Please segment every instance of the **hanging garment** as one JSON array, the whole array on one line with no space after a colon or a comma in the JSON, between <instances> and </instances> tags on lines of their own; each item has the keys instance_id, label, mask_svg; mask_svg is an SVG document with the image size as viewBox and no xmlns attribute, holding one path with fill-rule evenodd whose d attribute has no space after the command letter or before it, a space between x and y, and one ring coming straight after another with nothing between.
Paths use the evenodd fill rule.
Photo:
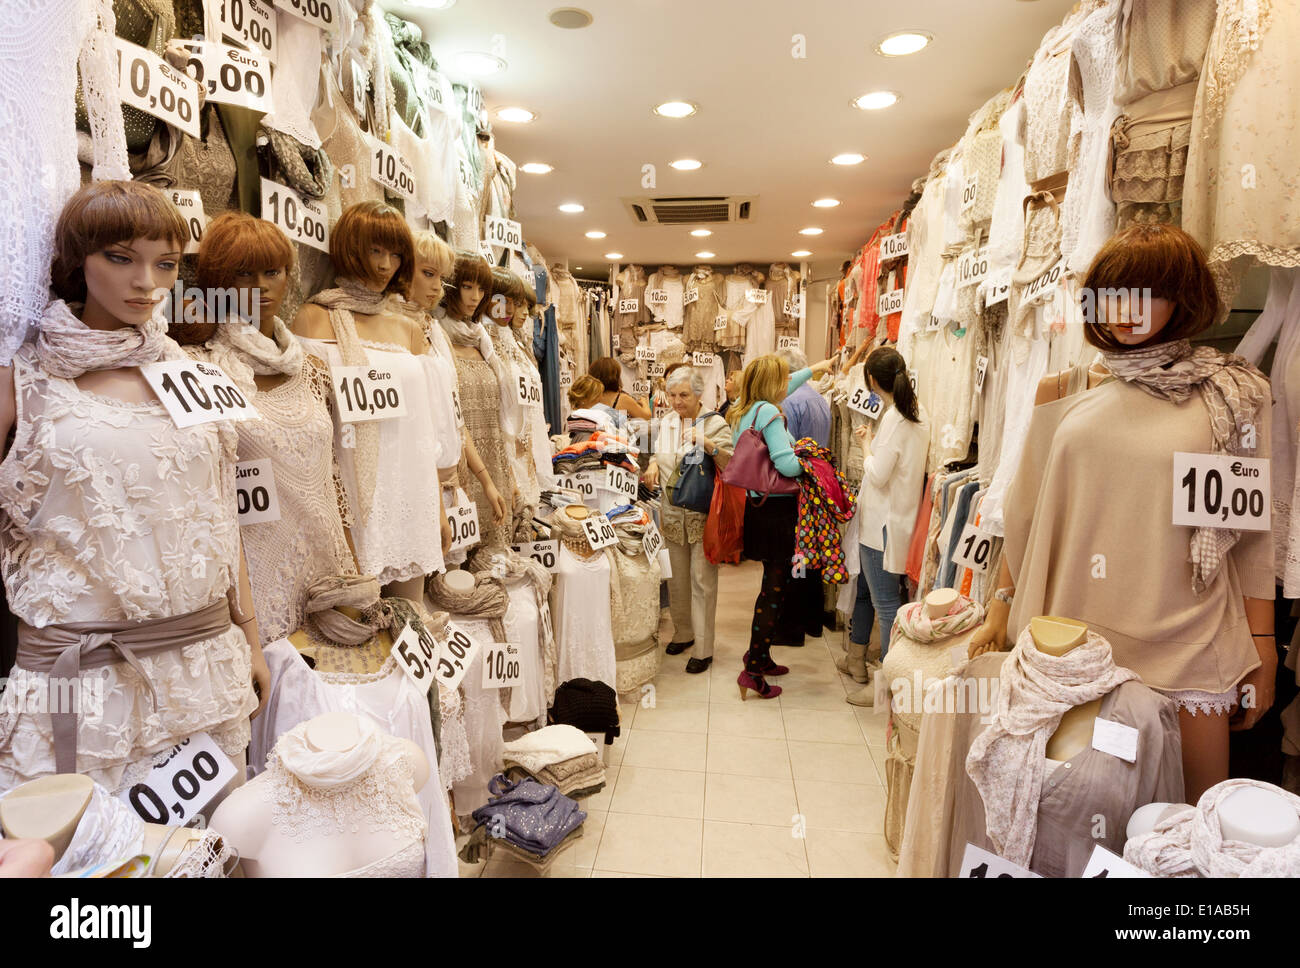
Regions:
<instances>
[{"instance_id":1,"label":"hanging garment","mask_svg":"<svg viewBox=\"0 0 1300 968\"><path fill-rule=\"evenodd\" d=\"M716 344L714 326L716 317L724 311L727 294L727 284L723 277L708 266L698 266L686 279L684 297L684 318L682 339L688 352L712 352Z\"/></svg>"},{"instance_id":2,"label":"hanging garment","mask_svg":"<svg viewBox=\"0 0 1300 968\"><path fill-rule=\"evenodd\" d=\"M321 137L313 123L312 116L320 91L321 67L324 51L324 35L319 27L282 10L276 10L276 65L271 78L271 109L262 119L263 126L283 133L312 148L322 148Z\"/></svg>"},{"instance_id":3,"label":"hanging garment","mask_svg":"<svg viewBox=\"0 0 1300 968\"><path fill-rule=\"evenodd\" d=\"M614 298L620 306L634 300L637 308L630 312L615 311L613 319L613 332L619 339L619 356L624 364L630 365L634 364L638 335L638 327L649 323L652 317L646 299L647 281L645 271L641 266L629 265L616 276L617 290Z\"/></svg>"},{"instance_id":4,"label":"hanging garment","mask_svg":"<svg viewBox=\"0 0 1300 968\"><path fill-rule=\"evenodd\" d=\"M612 690L616 689L617 678L611 614L609 609L611 573L611 562L603 552L584 558L562 544L559 553L551 604L559 653L557 679L560 684L579 678L602 682Z\"/></svg>"}]
</instances>

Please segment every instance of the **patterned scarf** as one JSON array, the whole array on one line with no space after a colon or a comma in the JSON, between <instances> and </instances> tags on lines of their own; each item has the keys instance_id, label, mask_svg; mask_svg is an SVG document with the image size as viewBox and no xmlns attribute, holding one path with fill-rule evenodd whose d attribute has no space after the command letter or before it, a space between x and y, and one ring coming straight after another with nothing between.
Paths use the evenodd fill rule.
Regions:
<instances>
[{"instance_id":1,"label":"patterned scarf","mask_svg":"<svg viewBox=\"0 0 1300 968\"><path fill-rule=\"evenodd\" d=\"M273 320L273 335L270 339L255 327L236 317L230 317L219 326L215 339L210 344L210 359L235 381L245 385L254 385L254 376L276 374L294 375L301 370L304 357L303 347L282 320L277 315Z\"/></svg>"},{"instance_id":2,"label":"patterned scarf","mask_svg":"<svg viewBox=\"0 0 1300 968\"><path fill-rule=\"evenodd\" d=\"M1197 391L1208 412L1214 453L1250 456L1256 449L1243 447L1243 436L1255 436L1254 431L1270 397L1268 380L1243 358L1202 345L1193 348L1187 339L1123 352L1104 351L1102 355L1109 370L1117 379L1135 385L1152 396L1180 404ZM1193 567L1193 590L1202 593L1218 571L1222 559L1241 537L1236 529L1196 528L1191 535L1189 559Z\"/></svg>"},{"instance_id":3,"label":"patterned scarf","mask_svg":"<svg viewBox=\"0 0 1300 968\"><path fill-rule=\"evenodd\" d=\"M981 624L984 618L984 608L980 603L964 596L959 596L947 613L937 618L930 618L924 601L911 602L899 609L895 622L895 628L908 638L918 643L929 643L964 633Z\"/></svg>"},{"instance_id":4,"label":"patterned scarf","mask_svg":"<svg viewBox=\"0 0 1300 968\"><path fill-rule=\"evenodd\" d=\"M74 308L62 300L51 301L46 307L36 340L36 352L42 370L52 376L65 379L74 379L89 371L131 367L154 362L162 357L166 340L168 301L164 298L148 321L139 327L126 325L114 330L91 329L75 315Z\"/></svg>"},{"instance_id":5,"label":"patterned scarf","mask_svg":"<svg viewBox=\"0 0 1300 968\"><path fill-rule=\"evenodd\" d=\"M794 451L804 472L799 476L798 518L796 533L796 557L805 569L821 570L823 581L836 584L847 583L848 576L839 526L853 517L856 498L845 478L832 465L830 452L806 436L795 442Z\"/></svg>"}]
</instances>

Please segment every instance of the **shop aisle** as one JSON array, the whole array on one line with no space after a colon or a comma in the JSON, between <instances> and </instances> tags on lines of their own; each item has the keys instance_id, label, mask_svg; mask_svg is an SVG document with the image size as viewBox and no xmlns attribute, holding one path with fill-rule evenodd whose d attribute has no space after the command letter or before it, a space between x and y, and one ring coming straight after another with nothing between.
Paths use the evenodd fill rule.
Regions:
<instances>
[{"instance_id":1,"label":"shop aisle","mask_svg":"<svg viewBox=\"0 0 1300 968\"><path fill-rule=\"evenodd\" d=\"M685 656L666 656L661 673L639 703L623 697L623 732L612 751L606 789L581 804L589 814L583 840L559 859L550 874L555 877L681 876L893 876L895 870L882 835L884 804L885 715L845 704L846 689L857 685L834 669L839 632L809 642L803 649L777 648L772 655L792 671L779 681L785 690L777 700L740 699L736 684L761 574L760 565L750 563L721 570L715 662L707 674L685 675ZM530 877L537 873L525 864L494 859L485 865L461 865L462 876Z\"/></svg>"}]
</instances>

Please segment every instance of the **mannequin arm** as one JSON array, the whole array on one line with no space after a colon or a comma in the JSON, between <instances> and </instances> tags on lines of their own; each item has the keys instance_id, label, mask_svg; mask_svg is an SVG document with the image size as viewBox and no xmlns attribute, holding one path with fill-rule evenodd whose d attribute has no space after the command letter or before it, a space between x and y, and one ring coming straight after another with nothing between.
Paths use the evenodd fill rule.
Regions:
<instances>
[{"instance_id":1,"label":"mannequin arm","mask_svg":"<svg viewBox=\"0 0 1300 968\"><path fill-rule=\"evenodd\" d=\"M496 521L500 522L506 514L506 508L505 503L475 447L470 436L467 432L464 436L464 446L466 454L466 462L469 470L480 482L484 490L485 496L492 508Z\"/></svg>"},{"instance_id":2,"label":"mannequin arm","mask_svg":"<svg viewBox=\"0 0 1300 968\"><path fill-rule=\"evenodd\" d=\"M15 391L12 366L0 367L0 440L7 440L10 430L14 427L16 418L16 408Z\"/></svg>"},{"instance_id":3,"label":"mannequin arm","mask_svg":"<svg viewBox=\"0 0 1300 968\"><path fill-rule=\"evenodd\" d=\"M1251 729L1273 704L1277 666L1277 654L1274 634L1274 601L1245 597L1244 602L1247 622L1252 634L1252 640L1259 654L1261 665L1246 676L1240 684L1242 702L1230 720L1230 729L1235 730Z\"/></svg>"},{"instance_id":4,"label":"mannequin arm","mask_svg":"<svg viewBox=\"0 0 1300 968\"><path fill-rule=\"evenodd\" d=\"M254 608L247 566L241 540L239 550L239 573L237 585L230 590L232 618L243 632L250 646L253 676L259 696L259 705L250 718L255 718L260 715L269 700L271 679L269 668L263 656Z\"/></svg>"},{"instance_id":5,"label":"mannequin arm","mask_svg":"<svg viewBox=\"0 0 1300 968\"><path fill-rule=\"evenodd\" d=\"M995 598L988 606L985 621L970 642L967 656L972 659L986 652L1005 651L1007 647L1008 624L1010 604ZM1009 589L1014 595L1014 583L1004 554L996 589Z\"/></svg>"}]
</instances>

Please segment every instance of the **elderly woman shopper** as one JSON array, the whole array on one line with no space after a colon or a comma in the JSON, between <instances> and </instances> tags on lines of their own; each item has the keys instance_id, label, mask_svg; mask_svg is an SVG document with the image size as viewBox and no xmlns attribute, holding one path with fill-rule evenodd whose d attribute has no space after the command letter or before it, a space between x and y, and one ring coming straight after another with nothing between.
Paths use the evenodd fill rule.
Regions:
<instances>
[{"instance_id":1,"label":"elderly woman shopper","mask_svg":"<svg viewBox=\"0 0 1300 968\"><path fill-rule=\"evenodd\" d=\"M660 514L662 532L670 557L672 576L669 580L669 602L675 637L665 650L670 656L692 650L686 669L689 674L707 671L712 661L718 568L707 560L703 548L703 535L707 514L673 505L673 490L667 486L695 460L708 456L720 472L733 452L732 430L723 417L700 406L705 383L700 372L690 367L680 367L668 375L665 386L671 410L660 422L652 459L644 479L650 487L665 484Z\"/></svg>"}]
</instances>

